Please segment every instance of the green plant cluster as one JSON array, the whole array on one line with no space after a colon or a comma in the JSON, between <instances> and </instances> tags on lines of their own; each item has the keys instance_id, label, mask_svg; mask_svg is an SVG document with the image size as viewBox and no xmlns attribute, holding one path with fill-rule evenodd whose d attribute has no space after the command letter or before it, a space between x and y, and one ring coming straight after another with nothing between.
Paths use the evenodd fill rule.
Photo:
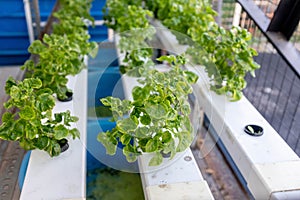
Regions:
<instances>
[{"instance_id":1,"label":"green plant cluster","mask_svg":"<svg viewBox=\"0 0 300 200\"><path fill-rule=\"evenodd\" d=\"M166 72L161 72L155 69L149 69L146 76L138 79L140 86L135 86L132 92L133 100L122 100L112 97L107 97L100 100L103 104L110 107L112 111L113 119L117 124L115 128L104 133L98 134L98 139L106 148L107 154L114 155L119 141L124 146L123 153L129 162L134 162L141 153L155 153L149 163L150 166L159 165L163 160L161 152L166 154L171 153L171 160L176 153L184 151L191 144L193 137L193 129L189 117L190 111L190 106L188 102L188 94L192 93L192 86L198 79L197 75L189 71L185 71L180 67L186 63L184 56L162 56L157 60L167 62L171 68Z\"/></svg>"},{"instance_id":2,"label":"green plant cluster","mask_svg":"<svg viewBox=\"0 0 300 200\"><path fill-rule=\"evenodd\" d=\"M174 30L182 34L190 36L189 31L195 29L198 33L200 35L210 30L211 26L215 25L214 18L216 12L212 9L210 1L204 0L168 0L164 1L160 0L151 0L146 2L146 8L154 12L157 19L161 20L164 25L172 30ZM180 43L186 43L186 38L178 38Z\"/></svg>"},{"instance_id":3,"label":"green plant cluster","mask_svg":"<svg viewBox=\"0 0 300 200\"><path fill-rule=\"evenodd\" d=\"M200 48L194 46L188 49L188 53L193 57L194 62L200 63L204 64L207 73L213 83L210 88L218 94L228 94L231 98L232 101L236 101L242 98L242 91L246 86L246 82L245 77L248 72L254 77L255 77L254 71L260 67L253 59L253 56L258 54L255 50L249 47L249 42L251 39L251 34L247 31L238 27L234 27L230 30L225 30L221 27L219 27L214 31L208 32L199 39L199 43L208 44L205 48L202 44ZM220 40L213 40L216 36Z\"/></svg>"},{"instance_id":4,"label":"green plant cluster","mask_svg":"<svg viewBox=\"0 0 300 200\"><path fill-rule=\"evenodd\" d=\"M86 0L84 1L80 0L60 0L60 10L53 14L60 22L53 25L53 33L59 35L64 35L70 40L72 44L74 44L79 47L81 58L85 55L89 55L93 57L97 55L98 46L96 42L89 42L90 36L87 30L89 25L94 23L94 20L89 11L90 11L92 0Z\"/></svg>"},{"instance_id":5,"label":"green plant cluster","mask_svg":"<svg viewBox=\"0 0 300 200\"><path fill-rule=\"evenodd\" d=\"M106 4L103 9L105 23L109 27L120 33L120 43L119 47L121 52L125 54L125 59L124 59L120 68L121 73L138 77L142 75L138 72L138 68L145 67L147 68L150 65L154 65L151 59L152 55L152 50L149 46L147 42L149 40L153 37L155 33L155 29L149 22L149 18L154 16L152 12L141 7L143 1L139 0L138 1L128 0L111 0L106 2Z\"/></svg>"},{"instance_id":6,"label":"green plant cluster","mask_svg":"<svg viewBox=\"0 0 300 200\"><path fill-rule=\"evenodd\" d=\"M50 35L45 34L42 40L43 41L37 40L32 43L28 49L30 53L40 56L37 64L30 60L26 62L22 68L28 70L30 77L37 77L41 79L44 87L49 87L58 98L59 99L66 99L67 97L66 92L71 92L71 90L67 88L67 75L77 75L85 66L84 61L84 57L88 55L95 57L97 53L98 46L96 42L88 42L90 36L87 31L88 26L88 22L93 20L89 13L89 10L91 6L91 1L67 0L60 0L60 10L53 14L58 18L59 22L54 24L53 33Z\"/></svg>"},{"instance_id":7,"label":"green plant cluster","mask_svg":"<svg viewBox=\"0 0 300 200\"><path fill-rule=\"evenodd\" d=\"M78 120L76 117L71 116L69 111L59 113L55 113L53 119L52 110L55 105L55 100L50 89L46 88L42 88L42 83L40 79L36 78L29 78L22 80L24 81L16 82L11 76L7 81L5 88L6 93L11 97L4 105L6 109L18 109L17 113L8 111L3 114L2 119L2 123L0 127L0 138L13 141L19 141L20 146L27 150L36 149L44 150L48 152L50 156L56 156L60 154L61 148L58 141L70 135L74 138L79 137L79 131L75 128L71 129L69 124Z\"/></svg>"},{"instance_id":8,"label":"green plant cluster","mask_svg":"<svg viewBox=\"0 0 300 200\"><path fill-rule=\"evenodd\" d=\"M129 76L138 77L143 76L141 68L145 73L151 66L155 65L151 58L153 53L152 49L149 46L146 41L151 40L154 35L156 31L153 27L150 27L145 29L135 29L128 32L124 32L120 34L120 38L119 45L120 50L125 53L125 57L122 62L120 69L121 73L129 75Z\"/></svg>"},{"instance_id":9,"label":"green plant cluster","mask_svg":"<svg viewBox=\"0 0 300 200\"><path fill-rule=\"evenodd\" d=\"M111 1L107 1L103 9L104 19L106 24L108 27L113 29L118 32L122 32L130 30L132 30L135 28L146 28L150 25L147 19L147 16L152 16L152 12L148 10L146 10L141 7L142 1L140 0L109 0Z\"/></svg>"},{"instance_id":10,"label":"green plant cluster","mask_svg":"<svg viewBox=\"0 0 300 200\"><path fill-rule=\"evenodd\" d=\"M252 58L258 54L255 50L249 46L251 35L248 31L239 27L234 27L230 30L226 30L217 24L214 19L217 14L212 8L210 0L156 0L140 1L114 0L112 1L107 1L106 8L106 17L108 25L115 30L119 32L129 30L133 30L137 28L136 24L132 22L137 21L136 16L126 13L127 9L132 6L138 7L139 13L145 13L139 16L143 24L139 28L152 27L146 20L152 17L158 19L177 36L178 41L182 44L189 44L190 47L186 53L193 57L192 61L204 66L211 80L211 89L219 94L226 94L233 102L242 98L242 91L246 86L245 76L249 72L254 76L254 71L260 67ZM144 49L136 51L131 51L126 53L126 58L136 61L138 57L138 62L129 63L130 69L134 68L133 65L142 66L140 63L151 53L146 53ZM127 39L128 44L135 40ZM126 70L121 71L126 73ZM115 4L120 6L114 6Z\"/></svg>"},{"instance_id":11,"label":"green plant cluster","mask_svg":"<svg viewBox=\"0 0 300 200\"><path fill-rule=\"evenodd\" d=\"M136 161L137 156L145 152L154 153L154 157L150 160L150 165L159 165L163 159L161 152L171 154L171 158L178 152L182 151L190 145L192 129L188 115L190 108L186 97L192 92L191 85L198 79L192 72L184 71L177 66L184 64L182 57L166 56L159 59L169 64L172 69L167 72L159 72L153 68L155 63L151 60L153 50L147 45L157 30L150 23L153 18L158 19L175 34L180 44L187 44L191 47L185 52L198 64L203 65L211 80L211 89L219 94L227 94L233 102L242 98L242 89L246 87L245 75L249 72L254 76L254 70L260 67L252 59L257 54L255 50L249 47L250 33L238 27L226 30L218 25L214 19L216 12L212 9L210 1L206 0L152 0L147 1L113 0L107 2L104 9L106 24L111 28L120 33L119 48L125 55L120 71L134 77L139 77L140 86L134 88L132 92L133 101L119 99L111 97L101 99L102 103L112 109L113 120L117 122L114 129L98 135L98 139L106 148L108 154L115 154L118 142L124 145L123 152L129 162Z\"/></svg>"},{"instance_id":12,"label":"green plant cluster","mask_svg":"<svg viewBox=\"0 0 300 200\"><path fill-rule=\"evenodd\" d=\"M34 149L38 149L45 150L51 156L58 156L61 152L60 141L71 136L74 139L80 136L79 131L75 128L71 128L71 123L78 121L77 117L71 116L70 111L66 111L58 113L53 113L53 109L55 105L55 96L60 99L66 99L66 92L72 92L66 86L68 81L67 76L78 74L84 67L84 56L89 55L96 56L98 44L88 41L90 37L87 31L88 25L88 21L94 21L89 14L89 10L91 6L91 1L73 0L60 0L60 10L54 14L60 21L55 24L51 35L45 34L42 41L38 40L34 41L27 50L31 53L40 56L37 63L29 60L20 68L28 71L28 77L21 81L17 81L10 77L6 82L5 91L11 98L3 105L7 110L2 118L2 123L0 127L0 138L6 140L19 141L21 147L27 150Z\"/></svg>"},{"instance_id":13,"label":"green plant cluster","mask_svg":"<svg viewBox=\"0 0 300 200\"><path fill-rule=\"evenodd\" d=\"M193 61L204 66L211 80L211 89L219 94L226 94L234 101L240 100L242 96L242 91L246 86L245 76L249 72L255 77L254 71L260 67L252 58L258 54L255 50L249 46L251 35L247 30L239 27L233 27L229 30L226 30L217 24L214 19L217 13L212 9L211 2L207 0L169 0L165 1L159 0L146 1L146 8L152 10L157 18L168 28L172 30L188 36L192 41L191 48L186 52L194 58ZM177 37L179 42L185 44L191 42L185 37Z\"/></svg>"}]
</instances>

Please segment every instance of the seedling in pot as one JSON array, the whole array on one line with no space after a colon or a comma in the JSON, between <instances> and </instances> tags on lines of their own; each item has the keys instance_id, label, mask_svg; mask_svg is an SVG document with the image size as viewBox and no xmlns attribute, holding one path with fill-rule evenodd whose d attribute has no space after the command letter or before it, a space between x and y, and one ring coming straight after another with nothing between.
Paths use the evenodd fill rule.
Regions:
<instances>
[{"instance_id":1,"label":"seedling in pot","mask_svg":"<svg viewBox=\"0 0 300 200\"><path fill-rule=\"evenodd\" d=\"M42 88L42 81L37 78L28 78L18 82L11 77L6 81L5 92L11 97L4 105L7 110L2 117L2 123L0 127L0 138L5 140L18 141L21 147L27 150L36 149L44 150L51 156L58 156L61 152L60 142L68 137L79 138L79 131L75 128L71 128L71 123L77 122L78 118L71 115L69 111L53 114L53 109L55 104L55 100L50 89L48 88Z\"/></svg>"},{"instance_id":2,"label":"seedling in pot","mask_svg":"<svg viewBox=\"0 0 300 200\"><path fill-rule=\"evenodd\" d=\"M162 56L158 60L167 62L170 66L170 70L166 72L161 72L154 69L149 70L146 77L137 79L141 86L136 86L132 91L133 100L122 100L112 97L108 97L101 99L102 103L111 108L113 116L112 120L117 124L115 128L104 133L99 133L98 139L106 148L107 154L114 155L119 141L124 145L123 152L129 162L135 162L137 157L143 153L153 153L153 156L149 163L150 166L158 165L162 163L163 159L161 152L165 154L170 153L170 160L174 157L177 152L181 152L188 148L193 138L193 128L189 118L190 110L190 106L188 102L188 94L192 93L192 84L196 82L198 77L193 73L182 69L181 67L186 61L184 57L180 56L175 57L176 56Z\"/></svg>"}]
</instances>

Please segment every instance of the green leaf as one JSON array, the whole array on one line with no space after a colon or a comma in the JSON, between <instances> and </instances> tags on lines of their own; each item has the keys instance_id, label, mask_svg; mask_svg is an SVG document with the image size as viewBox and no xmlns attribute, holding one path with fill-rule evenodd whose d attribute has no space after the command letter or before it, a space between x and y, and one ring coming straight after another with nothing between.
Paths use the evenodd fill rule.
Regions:
<instances>
[{"instance_id":1,"label":"green leaf","mask_svg":"<svg viewBox=\"0 0 300 200\"><path fill-rule=\"evenodd\" d=\"M103 144L103 145L106 149L106 154L113 155L116 153L117 145L118 144L114 144L108 136L107 138L107 134L109 134L109 131L108 131L104 133L99 133L97 137L97 140Z\"/></svg>"},{"instance_id":2,"label":"green leaf","mask_svg":"<svg viewBox=\"0 0 300 200\"><path fill-rule=\"evenodd\" d=\"M53 93L51 89L49 88L42 88L36 91L35 92L37 96L40 96L42 94L51 94L52 96Z\"/></svg>"},{"instance_id":3,"label":"green leaf","mask_svg":"<svg viewBox=\"0 0 300 200\"><path fill-rule=\"evenodd\" d=\"M41 136L43 137L38 137L34 142L34 146L38 148L39 149L43 150L47 148L47 147L50 143L50 139L46 136Z\"/></svg>"},{"instance_id":4,"label":"green leaf","mask_svg":"<svg viewBox=\"0 0 300 200\"><path fill-rule=\"evenodd\" d=\"M8 112L5 112L2 116L2 122L5 123L9 122L13 120L13 114Z\"/></svg>"},{"instance_id":5,"label":"green leaf","mask_svg":"<svg viewBox=\"0 0 300 200\"><path fill-rule=\"evenodd\" d=\"M17 123L15 123L13 128L14 130L11 134L12 141L13 140L17 140L23 136L23 134L25 134L26 121L22 119L20 119L15 122Z\"/></svg>"},{"instance_id":6,"label":"green leaf","mask_svg":"<svg viewBox=\"0 0 300 200\"><path fill-rule=\"evenodd\" d=\"M89 55L93 58L95 58L97 56L98 52L98 44L95 42L91 42L90 44L91 48L90 46L91 51L90 49Z\"/></svg>"},{"instance_id":7,"label":"green leaf","mask_svg":"<svg viewBox=\"0 0 300 200\"><path fill-rule=\"evenodd\" d=\"M80 133L78 129L74 128L70 130L69 129L69 133L73 136L73 139L78 138L80 138Z\"/></svg>"},{"instance_id":8,"label":"green leaf","mask_svg":"<svg viewBox=\"0 0 300 200\"><path fill-rule=\"evenodd\" d=\"M34 126L33 126L29 123L27 123L25 128L26 138L31 140L35 138L36 138L36 137L38 134L38 129Z\"/></svg>"},{"instance_id":9,"label":"green leaf","mask_svg":"<svg viewBox=\"0 0 300 200\"><path fill-rule=\"evenodd\" d=\"M157 151L158 147L158 141L154 139L150 139L147 143L145 147L146 152L153 152Z\"/></svg>"},{"instance_id":10,"label":"green leaf","mask_svg":"<svg viewBox=\"0 0 300 200\"><path fill-rule=\"evenodd\" d=\"M59 123L62 122L63 118L63 113L56 113L54 114L55 122Z\"/></svg>"},{"instance_id":11,"label":"green leaf","mask_svg":"<svg viewBox=\"0 0 300 200\"><path fill-rule=\"evenodd\" d=\"M32 88L37 89L42 87L42 81L38 78L28 78L23 80L23 85L27 88Z\"/></svg>"},{"instance_id":12,"label":"green leaf","mask_svg":"<svg viewBox=\"0 0 300 200\"><path fill-rule=\"evenodd\" d=\"M25 69L29 70L33 70L34 68L34 64L33 60L27 60L21 68L23 70L27 70Z\"/></svg>"},{"instance_id":13,"label":"green leaf","mask_svg":"<svg viewBox=\"0 0 300 200\"><path fill-rule=\"evenodd\" d=\"M130 137L132 136L128 134L124 134L120 137L120 141L121 141L123 145L128 145L130 142L132 137Z\"/></svg>"},{"instance_id":14,"label":"green leaf","mask_svg":"<svg viewBox=\"0 0 300 200\"><path fill-rule=\"evenodd\" d=\"M168 131L164 131L166 132L163 132L162 137L162 142L165 143L169 143L170 142L172 138L172 134Z\"/></svg>"},{"instance_id":15,"label":"green leaf","mask_svg":"<svg viewBox=\"0 0 300 200\"><path fill-rule=\"evenodd\" d=\"M126 160L129 162L135 162L137 160L137 156L140 155L136 152L135 151L132 145L128 144L130 145L125 146L123 149L123 153L126 157Z\"/></svg>"},{"instance_id":16,"label":"green leaf","mask_svg":"<svg viewBox=\"0 0 300 200\"><path fill-rule=\"evenodd\" d=\"M2 123L0 127L0 138L4 140L12 140L10 136L11 129L9 125L10 124L4 123Z\"/></svg>"},{"instance_id":17,"label":"green leaf","mask_svg":"<svg viewBox=\"0 0 300 200\"><path fill-rule=\"evenodd\" d=\"M161 164L163 160L163 158L160 152L157 152L151 159L149 162L149 166L156 166Z\"/></svg>"},{"instance_id":18,"label":"green leaf","mask_svg":"<svg viewBox=\"0 0 300 200\"><path fill-rule=\"evenodd\" d=\"M177 152L181 152L187 149L190 145L192 141L192 138L190 133L185 131L183 131L178 134L181 134L179 141L179 143L176 149Z\"/></svg>"},{"instance_id":19,"label":"green leaf","mask_svg":"<svg viewBox=\"0 0 300 200\"><path fill-rule=\"evenodd\" d=\"M173 55L164 56L166 55L162 56L156 59L158 61L162 61L160 62L165 61L167 61L169 63L175 62L176 61L176 57Z\"/></svg>"},{"instance_id":20,"label":"green leaf","mask_svg":"<svg viewBox=\"0 0 300 200\"><path fill-rule=\"evenodd\" d=\"M142 124L145 125L149 125L151 123L151 119L149 115L147 113L143 113L143 114L140 118Z\"/></svg>"},{"instance_id":21,"label":"green leaf","mask_svg":"<svg viewBox=\"0 0 300 200\"><path fill-rule=\"evenodd\" d=\"M22 92L19 87L18 87L14 85L10 88L10 94L9 94L12 98L17 100L21 99L22 95L23 96Z\"/></svg>"},{"instance_id":22,"label":"green leaf","mask_svg":"<svg viewBox=\"0 0 300 200\"><path fill-rule=\"evenodd\" d=\"M103 104L104 105L110 107L112 106L112 101L114 98L110 96L105 98L100 99L100 100Z\"/></svg>"},{"instance_id":23,"label":"green leaf","mask_svg":"<svg viewBox=\"0 0 300 200\"><path fill-rule=\"evenodd\" d=\"M43 52L47 49L45 45L39 40L36 40L29 46L28 51L33 54L39 54ZM45 33L44 40L48 37L50 37L46 34Z\"/></svg>"},{"instance_id":24,"label":"green leaf","mask_svg":"<svg viewBox=\"0 0 300 200\"><path fill-rule=\"evenodd\" d=\"M193 129L191 122L188 116L184 116L182 119L182 125L183 125L185 130L187 130L187 132L192 133Z\"/></svg>"},{"instance_id":25,"label":"green leaf","mask_svg":"<svg viewBox=\"0 0 300 200\"><path fill-rule=\"evenodd\" d=\"M134 100L143 100L147 99L150 94L150 88L148 87L144 87L144 88L137 86L135 86L132 91L132 95Z\"/></svg>"},{"instance_id":26,"label":"green leaf","mask_svg":"<svg viewBox=\"0 0 300 200\"><path fill-rule=\"evenodd\" d=\"M150 134L149 129L148 127L138 127L135 132L135 137L140 138L144 138L149 137L149 132Z\"/></svg>"},{"instance_id":27,"label":"green leaf","mask_svg":"<svg viewBox=\"0 0 300 200\"><path fill-rule=\"evenodd\" d=\"M59 125L55 127L54 128L54 136L56 140L60 140L66 138L68 136L69 132L69 130L64 126L60 124L61 125Z\"/></svg>"},{"instance_id":28,"label":"green leaf","mask_svg":"<svg viewBox=\"0 0 300 200\"><path fill-rule=\"evenodd\" d=\"M51 141L49 145L46 150L49 154L51 157L58 156L61 152L61 148L57 141Z\"/></svg>"},{"instance_id":29,"label":"green leaf","mask_svg":"<svg viewBox=\"0 0 300 200\"><path fill-rule=\"evenodd\" d=\"M34 149L34 146L33 146L31 141L24 138L21 138L19 142L20 145L23 149L28 150Z\"/></svg>"},{"instance_id":30,"label":"green leaf","mask_svg":"<svg viewBox=\"0 0 300 200\"><path fill-rule=\"evenodd\" d=\"M5 89L6 94L10 95L10 89L13 87L11 86L16 86L17 85L15 79L14 81L13 77L10 76L7 80L6 82Z\"/></svg>"},{"instance_id":31,"label":"green leaf","mask_svg":"<svg viewBox=\"0 0 300 200\"><path fill-rule=\"evenodd\" d=\"M187 81L191 84L192 84L196 83L199 77L194 73L190 71L184 71L184 73L185 73L187 77Z\"/></svg>"},{"instance_id":32,"label":"green leaf","mask_svg":"<svg viewBox=\"0 0 300 200\"><path fill-rule=\"evenodd\" d=\"M171 138L171 139L168 143L164 144L163 151L166 153L171 152L171 154L170 159L171 159L175 156L176 152L175 142L173 138Z\"/></svg>"},{"instance_id":33,"label":"green leaf","mask_svg":"<svg viewBox=\"0 0 300 200\"><path fill-rule=\"evenodd\" d=\"M37 99L39 102L39 107L41 112L45 112L49 110L52 110L55 105L55 101L54 97L50 94L46 93L42 93L44 94L39 95Z\"/></svg>"},{"instance_id":34,"label":"green leaf","mask_svg":"<svg viewBox=\"0 0 300 200\"><path fill-rule=\"evenodd\" d=\"M162 119L166 117L168 113L167 112L167 111L163 105L161 104L148 104L150 103L146 104L145 109L147 113L151 118L158 119Z\"/></svg>"},{"instance_id":35,"label":"green leaf","mask_svg":"<svg viewBox=\"0 0 300 200\"><path fill-rule=\"evenodd\" d=\"M120 131L124 133L129 133L127 132L133 131L137 128L137 124L133 119L129 118L127 118L117 121L117 125Z\"/></svg>"},{"instance_id":36,"label":"green leaf","mask_svg":"<svg viewBox=\"0 0 300 200\"><path fill-rule=\"evenodd\" d=\"M29 106L25 106L20 112L19 114L20 118L24 119L25 120L30 120L34 118L35 118L36 114L34 113L37 111L33 110L33 108Z\"/></svg>"},{"instance_id":37,"label":"green leaf","mask_svg":"<svg viewBox=\"0 0 300 200\"><path fill-rule=\"evenodd\" d=\"M236 90L234 90L232 94L232 99L231 97L230 101L237 101L241 99L243 95L244 94L240 91Z\"/></svg>"}]
</instances>

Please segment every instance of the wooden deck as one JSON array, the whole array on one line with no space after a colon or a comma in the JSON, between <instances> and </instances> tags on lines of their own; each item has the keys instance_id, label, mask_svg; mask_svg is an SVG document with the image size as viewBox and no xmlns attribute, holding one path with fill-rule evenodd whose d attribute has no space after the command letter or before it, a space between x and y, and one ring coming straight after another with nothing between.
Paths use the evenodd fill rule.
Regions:
<instances>
[{"instance_id":1,"label":"wooden deck","mask_svg":"<svg viewBox=\"0 0 300 200\"><path fill-rule=\"evenodd\" d=\"M18 176L19 170L25 151L19 146L17 142L11 142L5 141L0 139L0 200L15 200L19 199L20 191L18 183ZM5 93L4 89L7 78L11 76L18 80L22 79L23 75L23 71L20 70L18 66L13 66L9 67L0 67L0 113L2 117L4 111L3 104L7 99L9 97Z\"/></svg>"},{"instance_id":2,"label":"wooden deck","mask_svg":"<svg viewBox=\"0 0 300 200\"><path fill-rule=\"evenodd\" d=\"M214 139L210 135L208 131L203 126L198 136L196 144L192 151L202 174L204 179L206 180L215 199L216 200L253 200L252 196L247 192L239 182L237 178L232 170L229 165L221 151L215 143Z\"/></svg>"}]
</instances>

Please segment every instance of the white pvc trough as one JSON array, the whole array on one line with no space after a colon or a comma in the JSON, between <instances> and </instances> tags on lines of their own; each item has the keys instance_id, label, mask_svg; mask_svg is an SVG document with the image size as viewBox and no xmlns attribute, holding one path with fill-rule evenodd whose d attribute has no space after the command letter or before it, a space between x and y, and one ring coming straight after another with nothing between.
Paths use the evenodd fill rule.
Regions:
<instances>
[{"instance_id":1,"label":"white pvc trough","mask_svg":"<svg viewBox=\"0 0 300 200\"><path fill-rule=\"evenodd\" d=\"M70 109L72 115L79 117L79 120L75 126L80 132L80 139L73 140L69 139L69 149L58 156L51 158L46 152L39 150L33 150L30 157L24 182L20 198L22 200L29 200L44 199L51 200L74 199L85 199L86 193L86 139L87 107L87 71L85 68L82 72L74 77L69 77L68 87L74 91L73 100L69 102L57 102L53 112L62 112Z\"/></svg>"},{"instance_id":2,"label":"white pvc trough","mask_svg":"<svg viewBox=\"0 0 300 200\"><path fill-rule=\"evenodd\" d=\"M189 147L186 151L179 153L171 160L166 157L161 165L153 167L147 166L152 157L151 154L144 154L138 157L139 170L143 185L145 200L160 200L171 199L175 200L192 199L203 199L207 200L214 199L206 181L204 180L190 148ZM132 99L131 91L138 83L135 78L124 75L122 78L122 84L124 89L125 99ZM123 60L124 56L117 47L117 52L119 61ZM120 38L116 34L115 39L117 45Z\"/></svg>"}]
</instances>

